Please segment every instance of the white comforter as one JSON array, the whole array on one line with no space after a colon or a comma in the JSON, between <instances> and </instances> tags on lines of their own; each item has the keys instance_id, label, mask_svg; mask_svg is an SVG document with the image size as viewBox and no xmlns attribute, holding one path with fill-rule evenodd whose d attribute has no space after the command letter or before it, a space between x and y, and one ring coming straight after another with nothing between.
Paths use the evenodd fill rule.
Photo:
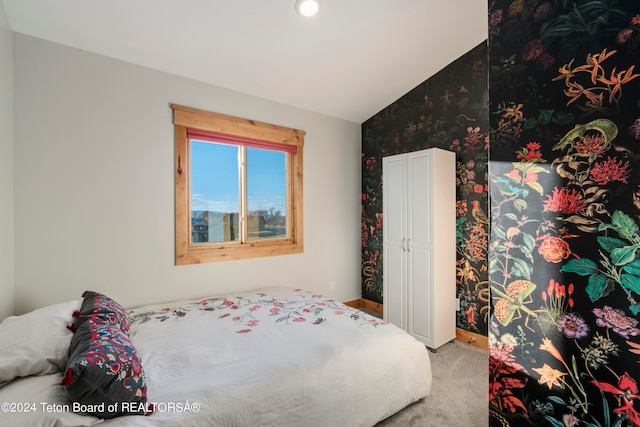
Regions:
<instances>
[{"instance_id":1,"label":"white comforter","mask_svg":"<svg viewBox=\"0 0 640 427\"><path fill-rule=\"evenodd\" d=\"M107 426L370 426L429 394L431 386L431 370L427 351L423 345L397 327L339 303L305 291L275 288L250 293L143 307L128 311L133 319L131 339L141 356L147 379L149 401L156 409L150 416L126 416L102 422ZM78 414L55 411L55 405L69 404L59 384L61 373L17 380L0 389L0 402L35 403L35 411L23 413L0 412L1 425L41 425L45 426L90 425L102 420Z\"/></svg>"}]
</instances>

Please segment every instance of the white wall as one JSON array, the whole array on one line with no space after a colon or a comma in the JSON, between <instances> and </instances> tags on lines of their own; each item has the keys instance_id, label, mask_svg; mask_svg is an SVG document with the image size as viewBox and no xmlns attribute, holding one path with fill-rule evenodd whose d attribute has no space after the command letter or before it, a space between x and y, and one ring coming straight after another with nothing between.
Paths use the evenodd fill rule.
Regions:
<instances>
[{"instance_id":1,"label":"white wall","mask_svg":"<svg viewBox=\"0 0 640 427\"><path fill-rule=\"evenodd\" d=\"M342 301L360 298L360 125L265 100L14 33L15 233L16 312L20 313L45 304L76 298L86 289L106 292L129 307L147 303L192 298L277 285L309 289ZM169 102L305 130L304 165L304 232L305 250L303 254L179 267L174 265L173 125ZM330 293L329 282L334 279L337 289Z\"/></svg>"},{"instance_id":2,"label":"white wall","mask_svg":"<svg viewBox=\"0 0 640 427\"><path fill-rule=\"evenodd\" d=\"M13 94L12 71L12 35L2 2L0 2L0 319L12 314L14 306L14 249L13 218L13 152L12 101Z\"/></svg>"}]
</instances>

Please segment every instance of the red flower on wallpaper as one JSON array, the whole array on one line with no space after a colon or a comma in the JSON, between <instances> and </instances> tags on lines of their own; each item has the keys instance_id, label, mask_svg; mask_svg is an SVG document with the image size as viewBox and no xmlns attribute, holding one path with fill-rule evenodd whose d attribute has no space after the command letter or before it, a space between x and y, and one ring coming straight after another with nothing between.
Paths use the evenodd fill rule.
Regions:
<instances>
[{"instance_id":1,"label":"red flower on wallpaper","mask_svg":"<svg viewBox=\"0 0 640 427\"><path fill-rule=\"evenodd\" d=\"M547 195L547 199L543 203L544 210L552 212L559 212L563 214L570 215L578 213L585 209L585 202L580 191L572 189L554 187L553 191L551 195Z\"/></svg>"},{"instance_id":2,"label":"red flower on wallpaper","mask_svg":"<svg viewBox=\"0 0 640 427\"><path fill-rule=\"evenodd\" d=\"M539 246L538 251L547 262L558 263L565 259L567 259L571 253L568 243L561 238L552 236L546 236Z\"/></svg>"},{"instance_id":3,"label":"red flower on wallpaper","mask_svg":"<svg viewBox=\"0 0 640 427\"><path fill-rule=\"evenodd\" d=\"M640 399L638 392L638 387L636 381L626 372L621 376L619 377L617 386L607 383L594 380L590 381L597 387L605 392L611 393L615 395L620 405L618 408L614 409L614 413L625 415L635 426L640 425L640 415L633 407L634 399Z\"/></svg>"},{"instance_id":4,"label":"red flower on wallpaper","mask_svg":"<svg viewBox=\"0 0 640 427\"><path fill-rule=\"evenodd\" d=\"M599 185L605 185L611 182L618 181L627 184L627 179L631 175L629 161L620 160L620 161L613 157L608 156L606 160L596 163L590 171L590 178Z\"/></svg>"},{"instance_id":5,"label":"red flower on wallpaper","mask_svg":"<svg viewBox=\"0 0 640 427\"><path fill-rule=\"evenodd\" d=\"M542 153L540 152L541 144L537 142L530 142L526 144L526 148L522 148L517 151L516 158L522 161L530 161L542 158Z\"/></svg>"},{"instance_id":6,"label":"red flower on wallpaper","mask_svg":"<svg viewBox=\"0 0 640 427\"><path fill-rule=\"evenodd\" d=\"M488 134L481 131L481 127L467 127L467 134L464 138L463 151L468 152L481 152L487 150Z\"/></svg>"},{"instance_id":7,"label":"red flower on wallpaper","mask_svg":"<svg viewBox=\"0 0 640 427\"><path fill-rule=\"evenodd\" d=\"M538 178L538 174L534 172L526 172L525 176L523 177L518 169L512 169L507 175L508 177L521 183L522 184L529 182L537 182Z\"/></svg>"},{"instance_id":8,"label":"red flower on wallpaper","mask_svg":"<svg viewBox=\"0 0 640 427\"><path fill-rule=\"evenodd\" d=\"M494 357L490 357L489 362L490 380L490 403L494 406L502 411L506 411L512 413L521 412L527 415L527 410L521 399L515 396L514 391L524 388L527 382L527 377L519 378L515 376L518 375L518 364L510 364Z\"/></svg>"},{"instance_id":9,"label":"red flower on wallpaper","mask_svg":"<svg viewBox=\"0 0 640 427\"><path fill-rule=\"evenodd\" d=\"M377 165L377 161L375 157L371 156L364 159L364 165L366 170L370 171L374 170Z\"/></svg>"},{"instance_id":10,"label":"red flower on wallpaper","mask_svg":"<svg viewBox=\"0 0 640 427\"><path fill-rule=\"evenodd\" d=\"M586 136L586 135L579 139L575 141L575 151L579 154L587 155L599 153L608 148L609 145L605 139L602 134Z\"/></svg>"},{"instance_id":11,"label":"red flower on wallpaper","mask_svg":"<svg viewBox=\"0 0 640 427\"><path fill-rule=\"evenodd\" d=\"M499 9L498 10L492 11L489 16L489 27L494 27L498 25L502 20L503 9Z\"/></svg>"},{"instance_id":12,"label":"red flower on wallpaper","mask_svg":"<svg viewBox=\"0 0 640 427\"><path fill-rule=\"evenodd\" d=\"M528 42L524 45L522 55L522 60L529 61L537 59L541 55L543 51L543 45L541 39L536 39Z\"/></svg>"},{"instance_id":13,"label":"red flower on wallpaper","mask_svg":"<svg viewBox=\"0 0 640 427\"><path fill-rule=\"evenodd\" d=\"M516 362L516 357L513 353L515 349L514 345L508 343L500 342L499 343L491 344L489 348L489 354L491 359L495 359L496 362L504 363L506 365L514 369L514 371L520 371L526 372L525 368L520 364Z\"/></svg>"},{"instance_id":14,"label":"red flower on wallpaper","mask_svg":"<svg viewBox=\"0 0 640 427\"><path fill-rule=\"evenodd\" d=\"M629 28L620 31L616 37L616 42L619 44L625 44L631 37L633 33L633 29Z\"/></svg>"}]
</instances>

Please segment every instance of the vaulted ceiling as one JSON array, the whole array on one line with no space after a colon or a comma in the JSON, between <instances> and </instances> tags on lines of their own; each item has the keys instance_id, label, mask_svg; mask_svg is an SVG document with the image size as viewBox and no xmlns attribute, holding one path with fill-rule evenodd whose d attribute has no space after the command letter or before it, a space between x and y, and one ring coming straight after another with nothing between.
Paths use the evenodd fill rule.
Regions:
<instances>
[{"instance_id":1,"label":"vaulted ceiling","mask_svg":"<svg viewBox=\"0 0 640 427\"><path fill-rule=\"evenodd\" d=\"M320 113L359 123L363 122L485 39L487 35L487 0L321 0L320 12L314 18L303 18L294 11L295 0L2 0L12 31L62 44Z\"/></svg>"}]
</instances>

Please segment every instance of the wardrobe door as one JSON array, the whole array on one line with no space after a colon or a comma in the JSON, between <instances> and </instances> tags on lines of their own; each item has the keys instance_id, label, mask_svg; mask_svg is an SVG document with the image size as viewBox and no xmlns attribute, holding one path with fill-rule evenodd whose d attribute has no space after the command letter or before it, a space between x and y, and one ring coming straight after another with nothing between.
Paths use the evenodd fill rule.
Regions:
<instances>
[{"instance_id":1,"label":"wardrobe door","mask_svg":"<svg viewBox=\"0 0 640 427\"><path fill-rule=\"evenodd\" d=\"M407 304L406 291L406 205L406 158L402 156L392 156L383 158L383 296L384 300L383 309L384 320L406 330L406 308Z\"/></svg>"},{"instance_id":2,"label":"wardrobe door","mask_svg":"<svg viewBox=\"0 0 640 427\"><path fill-rule=\"evenodd\" d=\"M430 344L433 340L432 334L433 324L433 301L431 289L432 255L432 210L433 196L430 190L433 186L432 177L432 162L433 154L431 150L410 153L408 157L407 204L407 282L407 331L422 342Z\"/></svg>"}]
</instances>

